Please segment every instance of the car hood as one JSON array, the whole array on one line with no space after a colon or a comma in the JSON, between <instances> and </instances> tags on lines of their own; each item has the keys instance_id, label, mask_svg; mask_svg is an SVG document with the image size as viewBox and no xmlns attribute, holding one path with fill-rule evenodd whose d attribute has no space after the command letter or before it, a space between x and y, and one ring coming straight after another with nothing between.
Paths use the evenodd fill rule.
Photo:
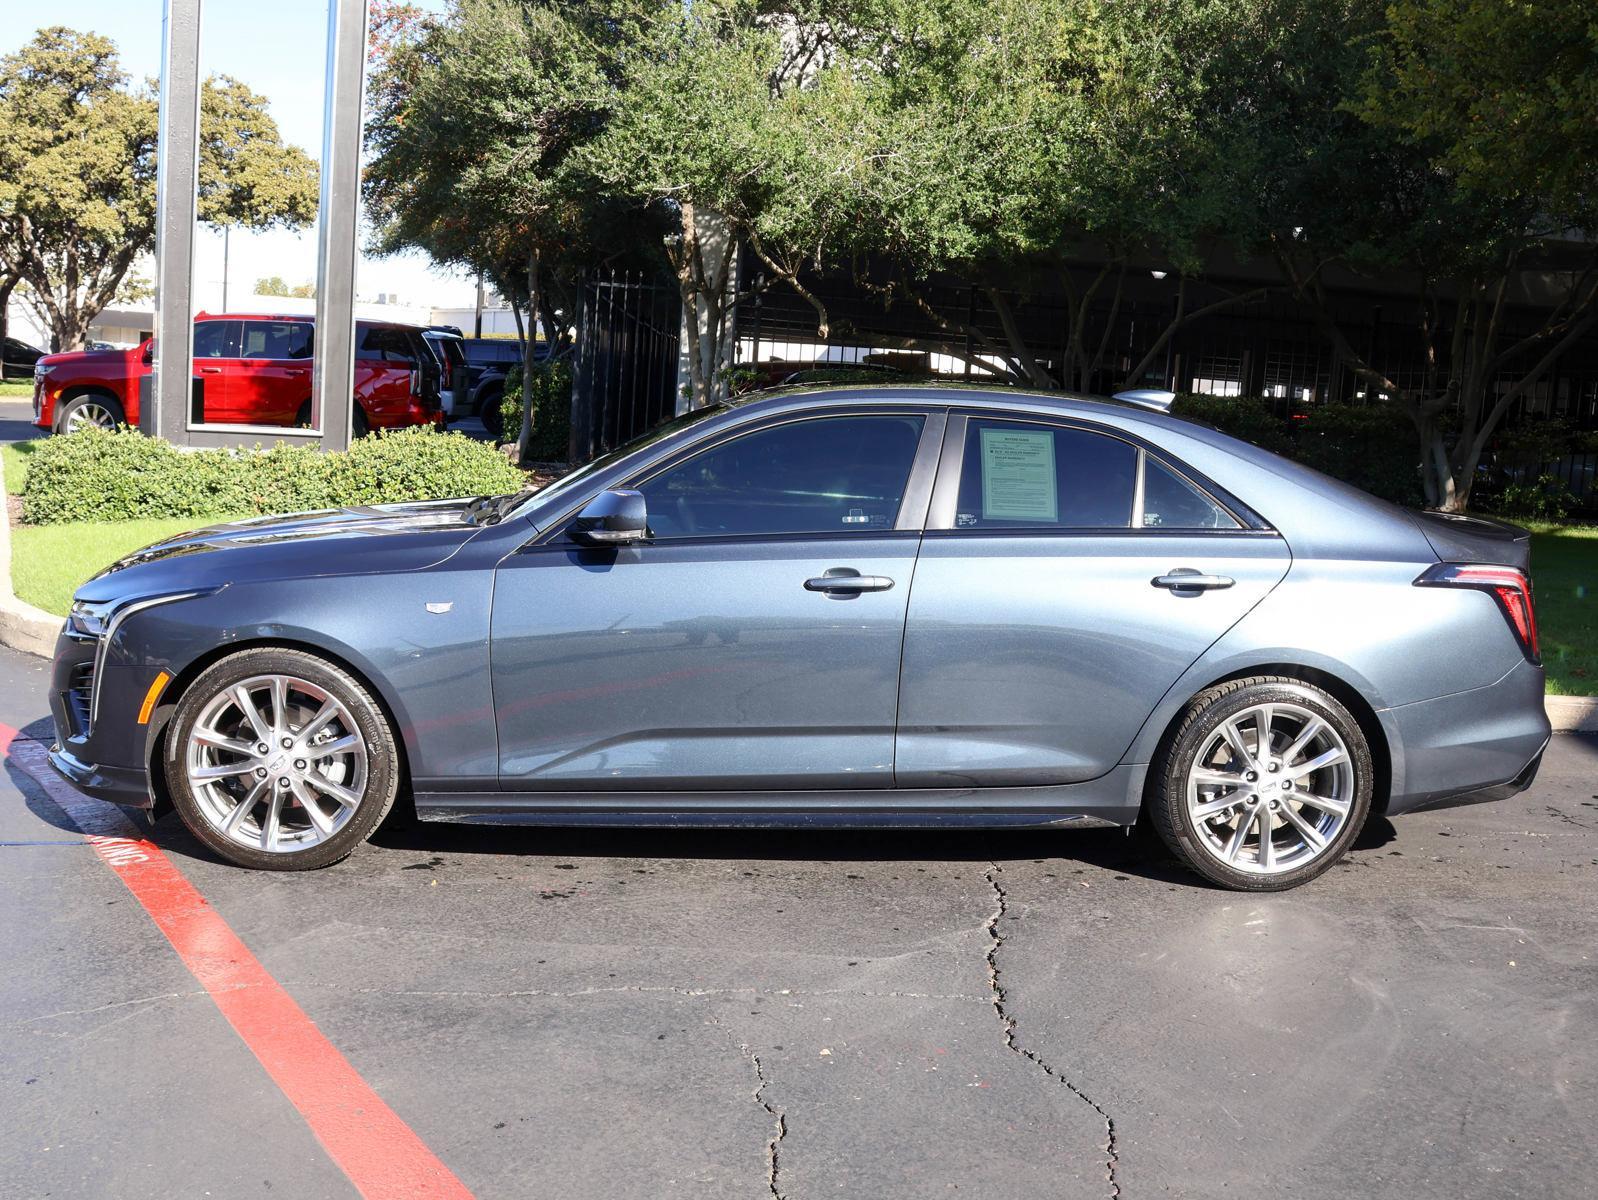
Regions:
<instances>
[{"instance_id":1,"label":"car hood","mask_svg":"<svg viewBox=\"0 0 1598 1200\"><path fill-rule=\"evenodd\" d=\"M38 361L39 365L51 367L62 365L85 365L125 363L129 357L131 351L114 349L110 350L86 350L62 352L44 355Z\"/></svg>"},{"instance_id":2,"label":"car hood","mask_svg":"<svg viewBox=\"0 0 1598 1200\"><path fill-rule=\"evenodd\" d=\"M179 534L127 555L77 590L77 598L99 602L134 594L145 595L262 580L418 570L443 562L483 529L468 515L468 499L371 506L264 517L207 527Z\"/></svg>"}]
</instances>

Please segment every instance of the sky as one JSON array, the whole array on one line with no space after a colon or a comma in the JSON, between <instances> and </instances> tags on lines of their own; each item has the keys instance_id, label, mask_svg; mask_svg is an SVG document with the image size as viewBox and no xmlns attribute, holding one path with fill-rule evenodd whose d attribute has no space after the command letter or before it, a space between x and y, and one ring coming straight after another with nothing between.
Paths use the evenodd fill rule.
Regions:
<instances>
[{"instance_id":1,"label":"sky","mask_svg":"<svg viewBox=\"0 0 1598 1200\"><path fill-rule=\"evenodd\" d=\"M235 76L266 97L283 138L320 159L327 13L326 0L205 0L201 36L202 71ZM107 36L118 45L124 70L136 79L160 73L162 0L73 0L59 7L22 0L0 0L0 55L25 45L41 25L58 22ZM228 294L233 304L252 293L257 279L278 275L291 285L313 281L316 273L315 235L310 230L230 233L227 258ZM403 304L430 307L470 306L475 283L462 275L437 269L422 254L377 258L361 254L355 289L363 301L387 294ZM196 308L222 308L223 236L202 224L197 240L195 274ZM422 0L422 8L441 9L444 0Z\"/></svg>"}]
</instances>

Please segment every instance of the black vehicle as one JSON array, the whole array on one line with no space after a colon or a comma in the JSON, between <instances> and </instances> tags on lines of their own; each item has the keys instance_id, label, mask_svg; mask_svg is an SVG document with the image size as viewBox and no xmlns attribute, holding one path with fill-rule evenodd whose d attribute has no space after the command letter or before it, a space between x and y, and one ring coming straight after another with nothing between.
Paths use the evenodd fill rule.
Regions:
<instances>
[{"instance_id":1,"label":"black vehicle","mask_svg":"<svg viewBox=\"0 0 1598 1200\"><path fill-rule=\"evenodd\" d=\"M471 385L467 369L467 362L462 346L463 340L458 331L446 326L430 326L423 330L422 337L435 356L440 370L440 400L446 416L453 419L468 412Z\"/></svg>"},{"instance_id":2,"label":"black vehicle","mask_svg":"<svg viewBox=\"0 0 1598 1200\"><path fill-rule=\"evenodd\" d=\"M32 378L35 365L45 352L17 339L8 337L3 340L3 353L0 353L0 378Z\"/></svg>"},{"instance_id":3,"label":"black vehicle","mask_svg":"<svg viewBox=\"0 0 1598 1200\"><path fill-rule=\"evenodd\" d=\"M468 384L466 404L457 415L478 415L489 434L497 438L502 430L500 404L509 370L522 362L522 343L514 339L467 338L461 344L466 356ZM546 342L534 346L534 361L542 361L548 357L549 347Z\"/></svg>"}]
</instances>

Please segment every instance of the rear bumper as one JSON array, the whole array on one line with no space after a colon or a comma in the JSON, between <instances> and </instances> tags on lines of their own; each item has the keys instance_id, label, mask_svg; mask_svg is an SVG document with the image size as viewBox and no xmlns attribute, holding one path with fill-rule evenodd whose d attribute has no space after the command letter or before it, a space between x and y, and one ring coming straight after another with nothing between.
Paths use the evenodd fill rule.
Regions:
<instances>
[{"instance_id":1,"label":"rear bumper","mask_svg":"<svg viewBox=\"0 0 1598 1200\"><path fill-rule=\"evenodd\" d=\"M1390 815L1421 809L1505 799L1530 787L1552 732L1544 704L1544 673L1541 667L1522 662L1491 686L1393 708L1383 714L1393 753L1393 789L1386 812Z\"/></svg>"}]
</instances>

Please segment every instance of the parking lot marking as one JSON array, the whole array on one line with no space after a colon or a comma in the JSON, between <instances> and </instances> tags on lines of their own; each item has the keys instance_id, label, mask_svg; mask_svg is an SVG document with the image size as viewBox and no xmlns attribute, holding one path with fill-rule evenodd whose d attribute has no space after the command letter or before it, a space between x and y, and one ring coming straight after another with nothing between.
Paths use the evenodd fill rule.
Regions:
<instances>
[{"instance_id":1,"label":"parking lot marking","mask_svg":"<svg viewBox=\"0 0 1598 1200\"><path fill-rule=\"evenodd\" d=\"M137 899L237 1033L306 1122L336 1164L366 1200L395 1200L424 1197L445 1200L472 1200L472 1193L361 1077L160 848L146 839L116 806L86 797L52 772L44 745L0 724L0 752L38 783Z\"/></svg>"}]
</instances>

